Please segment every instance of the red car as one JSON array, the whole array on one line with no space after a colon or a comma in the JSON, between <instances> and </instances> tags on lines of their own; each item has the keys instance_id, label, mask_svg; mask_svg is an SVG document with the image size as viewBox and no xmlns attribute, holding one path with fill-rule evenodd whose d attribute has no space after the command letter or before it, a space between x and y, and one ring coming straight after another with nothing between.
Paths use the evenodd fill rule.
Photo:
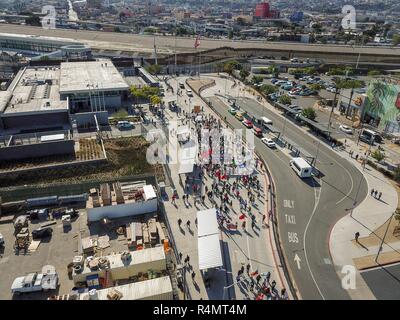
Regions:
<instances>
[{"instance_id":1,"label":"red car","mask_svg":"<svg viewBox=\"0 0 400 320\"><path fill-rule=\"evenodd\" d=\"M263 133L262 129L255 127L253 127L254 132L255 136L260 137L264 136L263 135Z\"/></svg>"},{"instance_id":2,"label":"red car","mask_svg":"<svg viewBox=\"0 0 400 320\"><path fill-rule=\"evenodd\" d=\"M242 123L248 128L252 128L253 126L252 122L249 120L244 120Z\"/></svg>"}]
</instances>

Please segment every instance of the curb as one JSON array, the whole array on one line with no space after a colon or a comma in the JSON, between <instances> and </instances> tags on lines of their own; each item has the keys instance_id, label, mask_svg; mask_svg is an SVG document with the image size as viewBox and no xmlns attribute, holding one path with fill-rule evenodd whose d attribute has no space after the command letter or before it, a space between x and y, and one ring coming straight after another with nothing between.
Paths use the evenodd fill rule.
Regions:
<instances>
[{"instance_id":1,"label":"curb","mask_svg":"<svg viewBox=\"0 0 400 320\"><path fill-rule=\"evenodd\" d=\"M276 269L278 270L279 277L281 281L282 285L286 283L288 288L289 288L292 296L294 300L298 300L298 291L293 283L292 278L289 274L290 272L286 264L286 258L280 245L278 246L276 238L275 241L276 248L280 257L279 257L281 261L281 265L278 265L272 243L271 233L269 230L270 242L272 251L274 259ZM211 110L215 114L224 122L223 117L211 106L207 102L203 97L190 86L186 79L186 83ZM270 183L272 178L272 186L274 190L275 186L271 175L271 180L269 177L270 173L268 167L262 158L255 152L256 156L260 159L263 164L265 168L264 175L267 182L267 179ZM286 269L285 282L283 281L280 268L281 266L284 270ZM277 228L273 227L274 236L279 238L279 237ZM226 126L230 127L230 124L226 122ZM271 206L272 206L272 202L269 202ZM276 207L273 206L275 212ZM215 80L214 83L212 86L215 85ZM200 92L202 91L200 87ZM275 226L273 222L273 226Z\"/></svg>"}]
</instances>

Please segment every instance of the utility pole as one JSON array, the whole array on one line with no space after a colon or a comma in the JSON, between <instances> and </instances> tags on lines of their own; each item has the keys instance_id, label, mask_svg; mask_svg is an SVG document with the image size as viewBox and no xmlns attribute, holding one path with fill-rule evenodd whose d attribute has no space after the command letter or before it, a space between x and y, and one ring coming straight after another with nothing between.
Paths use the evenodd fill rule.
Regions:
<instances>
[{"instance_id":1,"label":"utility pole","mask_svg":"<svg viewBox=\"0 0 400 320\"><path fill-rule=\"evenodd\" d=\"M336 108L336 103L337 95L339 90L337 89L340 89L336 87L335 92L335 94L331 110L328 123L328 135L330 139L330 136L331 120L334 110L335 106Z\"/></svg>"}]
</instances>

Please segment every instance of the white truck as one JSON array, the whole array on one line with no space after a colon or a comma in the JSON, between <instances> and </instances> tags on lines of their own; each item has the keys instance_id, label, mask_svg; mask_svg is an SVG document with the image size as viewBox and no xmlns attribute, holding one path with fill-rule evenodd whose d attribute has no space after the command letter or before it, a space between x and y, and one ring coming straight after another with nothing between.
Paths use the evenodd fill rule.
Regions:
<instances>
[{"instance_id":1,"label":"white truck","mask_svg":"<svg viewBox=\"0 0 400 320\"><path fill-rule=\"evenodd\" d=\"M19 277L14 280L11 288L11 292L15 294L27 293L32 292L53 290L57 288L59 282L58 275L55 271L48 273L38 273L36 272L30 273L25 276Z\"/></svg>"},{"instance_id":2,"label":"white truck","mask_svg":"<svg viewBox=\"0 0 400 320\"><path fill-rule=\"evenodd\" d=\"M303 158L299 157L295 157L290 161L290 165L291 167L296 173L300 178L308 178L312 176L312 166L306 161Z\"/></svg>"}]
</instances>

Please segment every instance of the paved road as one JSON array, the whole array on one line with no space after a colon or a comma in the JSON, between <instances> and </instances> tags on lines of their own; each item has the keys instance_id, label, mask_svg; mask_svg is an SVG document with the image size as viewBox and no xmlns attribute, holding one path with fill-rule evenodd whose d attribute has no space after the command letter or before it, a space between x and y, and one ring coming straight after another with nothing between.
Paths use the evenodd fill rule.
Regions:
<instances>
[{"instance_id":1,"label":"paved road","mask_svg":"<svg viewBox=\"0 0 400 320\"><path fill-rule=\"evenodd\" d=\"M330 259L328 240L330 229L338 219L346 214L346 210L352 206L360 185L360 190L357 197L358 203L365 197L367 190L365 180L357 169L321 143L318 153L317 167L325 175L320 179L300 180L289 167L289 156L282 152L269 150L256 138L256 146L257 150L270 166L277 188L277 202L279 226L282 243L292 273L302 298L307 299L349 299L348 294L341 288L339 280ZM300 129L289 121L286 121L285 130L285 135L310 154L315 154L319 143L307 135ZM272 120L276 128L283 128L283 119L274 112L265 108L260 104L247 98L238 99L238 105L250 113L263 114ZM211 97L217 110L236 128L243 128L241 124L232 116L228 113L226 105ZM295 259L296 253L300 259L299 268ZM296 218L288 218L289 215Z\"/></svg>"},{"instance_id":2,"label":"paved road","mask_svg":"<svg viewBox=\"0 0 400 320\"><path fill-rule=\"evenodd\" d=\"M38 27L4 24L0 24L0 33L4 33L45 36L52 37L67 38L88 43L92 45L98 42L98 46L101 46L101 42L109 43L104 49L124 50L122 47L117 49L117 44L124 44L127 50L136 50L146 52L152 52L154 43L153 36L108 32L91 31L59 29L49 30ZM362 52L361 60L371 53L388 57L392 56L396 57L400 56L400 47L395 48L373 47L356 47L341 45L326 45L295 43L269 42L255 41L235 41L224 39L201 39L200 49L204 50L218 48L226 46L236 48L258 48L276 50L282 50L282 52L296 51L309 52L322 52L342 54L345 53L354 55ZM175 38L170 36L156 36L157 50L162 53L167 52L173 53ZM177 38L177 52L190 52L194 51L194 38ZM113 46L109 45L113 42Z\"/></svg>"},{"instance_id":3,"label":"paved road","mask_svg":"<svg viewBox=\"0 0 400 320\"><path fill-rule=\"evenodd\" d=\"M363 278L367 283L369 287L375 296L379 300L400 300L400 264L395 265L362 272L361 274Z\"/></svg>"}]
</instances>

